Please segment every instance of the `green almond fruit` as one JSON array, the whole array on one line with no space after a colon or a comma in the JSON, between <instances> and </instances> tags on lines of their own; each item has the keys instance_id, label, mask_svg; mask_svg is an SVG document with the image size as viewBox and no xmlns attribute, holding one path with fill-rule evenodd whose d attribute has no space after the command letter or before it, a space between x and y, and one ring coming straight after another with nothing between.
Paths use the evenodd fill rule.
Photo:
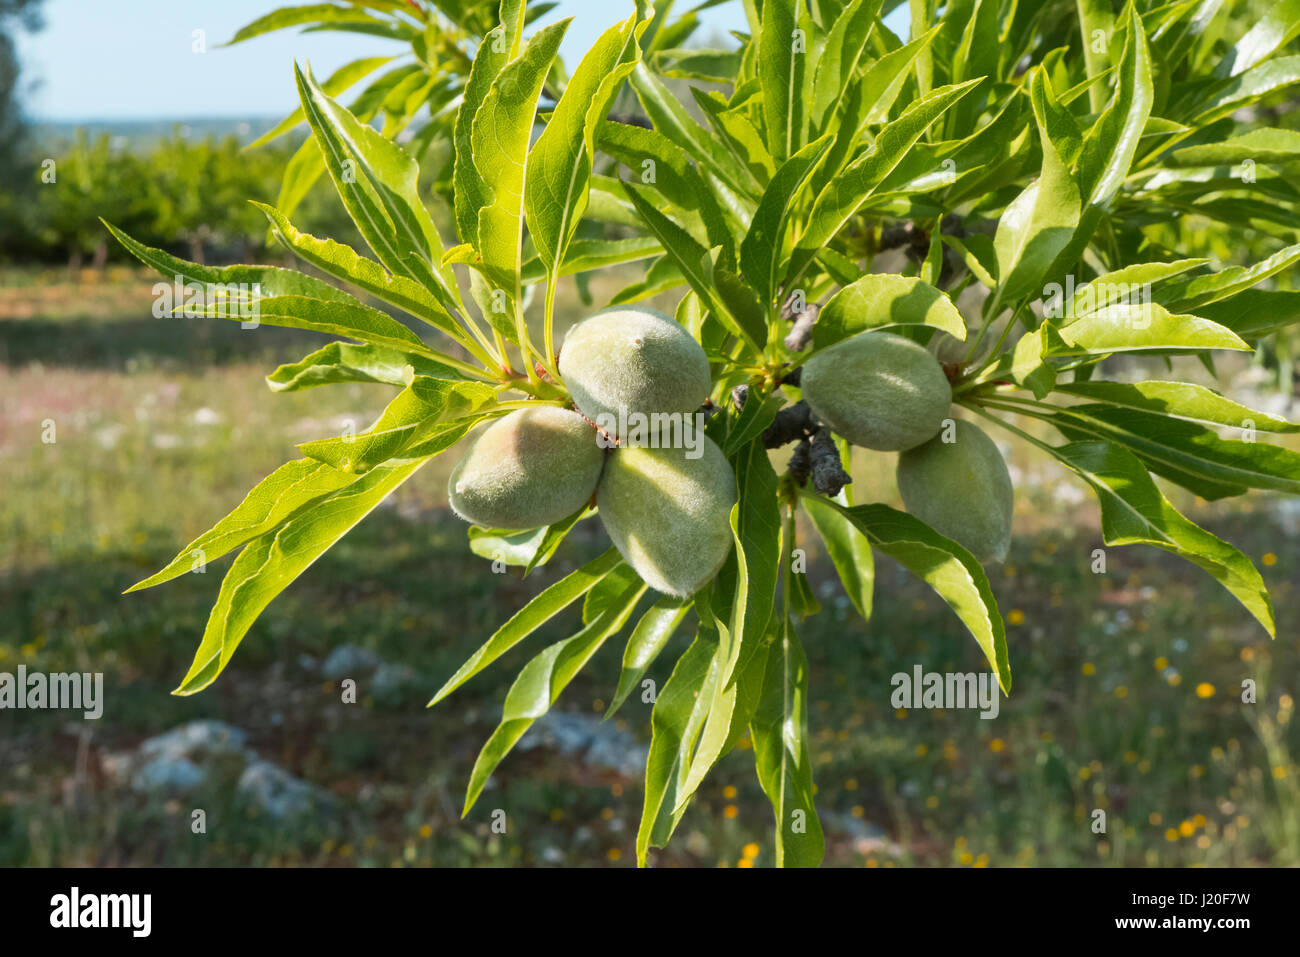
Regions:
<instances>
[{"instance_id":1,"label":"green almond fruit","mask_svg":"<svg viewBox=\"0 0 1300 957\"><path fill-rule=\"evenodd\" d=\"M641 309L614 309L597 314L575 325L567 332L559 358L559 372L579 411L617 437L625 437L627 416L634 414L695 412L710 394L710 365L702 348L679 323L657 312Z\"/></svg>"},{"instance_id":2,"label":"green almond fruit","mask_svg":"<svg viewBox=\"0 0 1300 957\"><path fill-rule=\"evenodd\" d=\"M513 411L484 429L449 476L448 498L455 513L469 522L491 528L526 529L545 526L564 519L590 501L599 480L605 456L593 427L574 411L551 406Z\"/></svg>"},{"instance_id":3,"label":"green almond fruit","mask_svg":"<svg viewBox=\"0 0 1300 957\"><path fill-rule=\"evenodd\" d=\"M815 416L851 443L871 449L893 451L909 449L929 440L939 431L951 405L951 387L941 365L923 346L903 337L883 332L867 332L851 337L814 354L804 365L801 383L802 395Z\"/></svg>"},{"instance_id":4,"label":"green almond fruit","mask_svg":"<svg viewBox=\"0 0 1300 957\"><path fill-rule=\"evenodd\" d=\"M946 430L920 446L901 453L897 465L897 484L907 511L928 524L938 532L964 546L980 562L1002 562L1010 545L1014 492L1008 469L994 441L976 425L957 419L952 430ZM951 437L954 441L945 444L944 437Z\"/></svg>"},{"instance_id":5,"label":"green almond fruit","mask_svg":"<svg viewBox=\"0 0 1300 957\"><path fill-rule=\"evenodd\" d=\"M717 445L701 434L700 457L690 458L684 448L621 447L610 454L597 494L600 519L621 555L652 589L679 597L689 597L715 576L726 560L733 543L729 517L736 498L734 471Z\"/></svg>"}]
</instances>

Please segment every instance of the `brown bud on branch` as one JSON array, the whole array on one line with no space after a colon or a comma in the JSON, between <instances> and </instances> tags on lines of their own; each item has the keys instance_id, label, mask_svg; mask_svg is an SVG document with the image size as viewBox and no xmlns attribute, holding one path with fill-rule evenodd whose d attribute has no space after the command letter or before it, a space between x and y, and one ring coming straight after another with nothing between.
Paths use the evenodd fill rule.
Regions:
<instances>
[{"instance_id":1,"label":"brown bud on branch","mask_svg":"<svg viewBox=\"0 0 1300 957\"><path fill-rule=\"evenodd\" d=\"M843 486L852 483L852 477L843 469L838 448L829 430L823 427L814 434L810 444L810 458L813 486L815 491L828 497L833 497L839 494Z\"/></svg>"},{"instance_id":2,"label":"brown bud on branch","mask_svg":"<svg viewBox=\"0 0 1300 957\"><path fill-rule=\"evenodd\" d=\"M818 428L805 401L801 401L782 409L777 413L772 423L763 433L763 441L766 448L777 448L797 439L809 437Z\"/></svg>"}]
</instances>

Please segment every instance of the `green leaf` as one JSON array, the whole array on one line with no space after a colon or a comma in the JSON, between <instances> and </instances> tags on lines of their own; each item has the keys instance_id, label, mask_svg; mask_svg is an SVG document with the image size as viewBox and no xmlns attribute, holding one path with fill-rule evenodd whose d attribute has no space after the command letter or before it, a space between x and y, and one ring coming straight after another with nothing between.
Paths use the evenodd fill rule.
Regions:
<instances>
[{"instance_id":1,"label":"green leaf","mask_svg":"<svg viewBox=\"0 0 1300 957\"><path fill-rule=\"evenodd\" d=\"M493 83L505 65L517 56L523 29L526 4L520 0L507 0L501 7L501 22L485 35L473 60L454 125L453 138L455 159L453 175L455 216L461 241L478 245L478 210L491 202L490 188L480 174L473 156L472 125L476 114L488 95Z\"/></svg>"},{"instance_id":2,"label":"green leaf","mask_svg":"<svg viewBox=\"0 0 1300 957\"><path fill-rule=\"evenodd\" d=\"M1040 286L1056 258L1069 243L1079 222L1080 194L1074 179L1058 154L1046 129L1040 126L1039 130L1042 153L1042 165L1039 177L1028 185L1006 208L999 220L994 242L999 282L998 293L1002 302L1012 303Z\"/></svg>"},{"instance_id":3,"label":"green leaf","mask_svg":"<svg viewBox=\"0 0 1300 957\"><path fill-rule=\"evenodd\" d=\"M997 285L995 256L991 240L986 236L978 234L961 239L944 234L941 240L961 256L965 265L980 283L991 290Z\"/></svg>"},{"instance_id":4,"label":"green leaf","mask_svg":"<svg viewBox=\"0 0 1300 957\"><path fill-rule=\"evenodd\" d=\"M443 247L429 213L418 195L418 164L400 148L325 94L310 75L294 65L300 100L338 194L354 223L379 260L393 273L408 276L437 292L445 306L453 308L457 299L441 270Z\"/></svg>"},{"instance_id":5,"label":"green leaf","mask_svg":"<svg viewBox=\"0 0 1300 957\"><path fill-rule=\"evenodd\" d=\"M1172 309L1195 309L1233 296L1300 262L1300 242L1280 250L1262 261L1249 267L1232 266L1206 276L1193 277L1182 284L1161 289L1155 298Z\"/></svg>"},{"instance_id":6,"label":"green leaf","mask_svg":"<svg viewBox=\"0 0 1300 957\"><path fill-rule=\"evenodd\" d=\"M226 666L246 633L264 608L301 573L425 462L417 460L390 467L377 468L286 520L275 529L252 540L237 557L224 578L191 668L173 695L192 695L209 686Z\"/></svg>"},{"instance_id":7,"label":"green leaf","mask_svg":"<svg viewBox=\"0 0 1300 957\"><path fill-rule=\"evenodd\" d=\"M317 299L360 305L354 297L326 282L294 270L271 266L239 265L212 267L189 262L138 242L105 220L101 220L114 237L135 257L164 276L183 285L222 287L211 294L204 290L203 301L223 294L223 301L232 305L252 303L278 296L307 296ZM240 318L237 309L231 318ZM179 306L183 303L178 299L173 305ZM181 290L188 297L190 290Z\"/></svg>"},{"instance_id":8,"label":"green leaf","mask_svg":"<svg viewBox=\"0 0 1300 957\"><path fill-rule=\"evenodd\" d=\"M1103 354L1157 349L1182 351L1187 350L1225 349L1249 351L1250 346L1230 330L1209 320L1190 315L1174 315L1158 304L1149 302L1114 302L1097 312L1076 320L1058 329L1063 343L1047 351L1047 355Z\"/></svg>"},{"instance_id":9,"label":"green leaf","mask_svg":"<svg viewBox=\"0 0 1300 957\"><path fill-rule=\"evenodd\" d=\"M1092 381L1062 384L1056 388L1059 392L1108 404L1141 410L1204 423L1243 428L1249 423L1258 431L1285 433L1300 431L1300 426L1262 411L1258 411L1230 400L1208 388L1190 383L1166 381L1147 381L1131 383Z\"/></svg>"},{"instance_id":10,"label":"green leaf","mask_svg":"<svg viewBox=\"0 0 1300 957\"><path fill-rule=\"evenodd\" d=\"M718 581L729 582L732 576L731 568L736 568L736 587L731 605L732 621L730 628L740 650L738 661L743 665L766 630L772 614L780 561L781 529L777 500L778 480L765 447L759 441L749 443L731 458L737 481L739 499L738 536L739 552L726 564ZM732 682L735 672L735 666L723 672L723 682ZM742 588L742 555L744 588Z\"/></svg>"},{"instance_id":11,"label":"green leaf","mask_svg":"<svg viewBox=\"0 0 1300 957\"><path fill-rule=\"evenodd\" d=\"M1069 296L1069 288L1049 283L1043 299L1057 298L1057 304L1045 303L1045 314L1050 318L1060 318L1062 312L1067 320L1093 313L1117 301L1126 299L1147 301L1152 297L1146 288L1159 286L1168 280L1204 265L1210 261L1202 258L1190 258L1167 263L1156 262L1131 265L1099 275L1096 279L1073 288L1073 295Z\"/></svg>"},{"instance_id":12,"label":"green leaf","mask_svg":"<svg viewBox=\"0 0 1300 957\"><path fill-rule=\"evenodd\" d=\"M745 195L748 172L745 167L700 126L673 93L652 73L642 60L628 77L646 114L658 131L724 182L730 188L741 195Z\"/></svg>"},{"instance_id":13,"label":"green leaf","mask_svg":"<svg viewBox=\"0 0 1300 957\"><path fill-rule=\"evenodd\" d=\"M817 614L823 609L813 592L806 573L794 572L788 578L790 612L794 619L801 622Z\"/></svg>"},{"instance_id":14,"label":"green leaf","mask_svg":"<svg viewBox=\"0 0 1300 957\"><path fill-rule=\"evenodd\" d=\"M462 685L587 592L622 563L621 555L612 547L599 556L542 591L506 622L479 648L435 694L427 706L432 707Z\"/></svg>"},{"instance_id":15,"label":"green leaf","mask_svg":"<svg viewBox=\"0 0 1300 957\"><path fill-rule=\"evenodd\" d=\"M716 626L720 637L715 661L718 674L708 715L686 777L677 794L677 811L686 803L731 742L736 712L752 710L753 702L744 701L745 689L738 679L764 637L773 612L781 549L781 530L777 499L777 477L762 443L751 442L733 460L740 500L731 513L736 546L714 585ZM730 601L716 601L720 589L731 589Z\"/></svg>"},{"instance_id":16,"label":"green leaf","mask_svg":"<svg viewBox=\"0 0 1300 957\"><path fill-rule=\"evenodd\" d=\"M582 608L582 624L589 624L601 615L630 586L639 580L637 573L624 562L594 586L585 596Z\"/></svg>"},{"instance_id":17,"label":"green leaf","mask_svg":"<svg viewBox=\"0 0 1300 957\"><path fill-rule=\"evenodd\" d=\"M1135 10L1130 9L1128 32L1117 75L1117 88L1110 102L1084 137L1078 165L1078 182L1086 206L1107 209L1130 170L1137 147L1150 114L1153 98L1150 53L1141 21Z\"/></svg>"},{"instance_id":18,"label":"green leaf","mask_svg":"<svg viewBox=\"0 0 1300 957\"><path fill-rule=\"evenodd\" d=\"M825 136L802 148L781 165L762 196L740 249L740 264L746 279L757 289L764 304L770 307L777 298L778 284L782 276L781 265L789 253L788 223L830 143L830 136Z\"/></svg>"},{"instance_id":19,"label":"green leaf","mask_svg":"<svg viewBox=\"0 0 1300 957\"><path fill-rule=\"evenodd\" d=\"M629 695L640 683L646 672L675 633L691 609L691 602L663 595L645 612L630 636L624 651L622 667L615 692L604 716L606 720L618 711Z\"/></svg>"},{"instance_id":20,"label":"green leaf","mask_svg":"<svg viewBox=\"0 0 1300 957\"><path fill-rule=\"evenodd\" d=\"M1161 548L1201 566L1234 595L1271 635L1275 636L1273 608L1266 587L1255 566L1240 551L1184 518L1162 495L1137 457L1120 447L1107 442L1078 442L1059 447L1046 446L1056 457L1083 477L1095 490L1101 503L1103 539L1107 545L1146 544Z\"/></svg>"},{"instance_id":21,"label":"green leaf","mask_svg":"<svg viewBox=\"0 0 1300 957\"><path fill-rule=\"evenodd\" d=\"M686 282L674 259L665 255L654 260L645 271L645 279L631 284L613 295L606 305L613 306L634 303L685 286Z\"/></svg>"},{"instance_id":22,"label":"green leaf","mask_svg":"<svg viewBox=\"0 0 1300 957\"><path fill-rule=\"evenodd\" d=\"M295 363L281 365L265 379L274 392L294 391L315 386L345 382L369 382L405 386L410 374L463 381L462 373L416 353L368 343L331 342Z\"/></svg>"},{"instance_id":23,"label":"green leaf","mask_svg":"<svg viewBox=\"0 0 1300 957\"><path fill-rule=\"evenodd\" d=\"M322 88L328 95L336 97L350 88L365 76L382 66L392 61L393 57L380 56L357 59L346 64L337 70L322 84ZM291 130L306 119L302 108L297 108L274 127L243 147L245 151L254 149L278 138Z\"/></svg>"},{"instance_id":24,"label":"green leaf","mask_svg":"<svg viewBox=\"0 0 1300 957\"><path fill-rule=\"evenodd\" d=\"M695 216L677 218L685 220L684 230L704 248L721 245L729 249L734 244L717 199L704 182L687 152L659 132L621 123L606 121L597 126L598 144L601 150L625 165L635 178L652 180L648 188L662 195L664 199ZM647 225L638 218L634 223L643 229ZM664 202L656 202L656 208L664 209Z\"/></svg>"},{"instance_id":25,"label":"green leaf","mask_svg":"<svg viewBox=\"0 0 1300 957\"><path fill-rule=\"evenodd\" d=\"M731 83L739 69L741 58L740 52L735 50L686 48L657 50L652 58L655 72L664 77L687 79L695 79L718 83Z\"/></svg>"},{"instance_id":26,"label":"green leaf","mask_svg":"<svg viewBox=\"0 0 1300 957\"><path fill-rule=\"evenodd\" d=\"M881 6L881 0L852 0L834 22L829 32L815 71L811 109L815 131L826 132L827 125L835 116L863 60L868 54L867 40L873 28Z\"/></svg>"},{"instance_id":27,"label":"green leaf","mask_svg":"<svg viewBox=\"0 0 1300 957\"><path fill-rule=\"evenodd\" d=\"M320 239L297 230L284 215L273 207L254 202L256 206L268 217L276 234L285 246L309 263L336 278L348 282L386 302L396 306L421 319L459 343L470 344L465 331L442 305L423 285L403 275L392 275L378 263L359 255L349 246L327 239Z\"/></svg>"},{"instance_id":28,"label":"green leaf","mask_svg":"<svg viewBox=\"0 0 1300 957\"><path fill-rule=\"evenodd\" d=\"M206 318L228 318L238 321L304 329L417 352L437 359L440 355L426 346L411 329L381 311L356 302L350 303L310 298L305 296L285 295L256 300L253 304L253 314L249 319L220 302L206 306L196 316Z\"/></svg>"},{"instance_id":29,"label":"green leaf","mask_svg":"<svg viewBox=\"0 0 1300 957\"><path fill-rule=\"evenodd\" d=\"M1040 67L1032 72L1030 80L1030 98L1035 120L1042 135L1046 137L1062 162L1068 167L1074 164L1082 148L1083 134L1073 114L1063 105L1055 94L1046 70ZM1100 96L1101 88L1096 85L1089 90L1095 89Z\"/></svg>"},{"instance_id":30,"label":"green leaf","mask_svg":"<svg viewBox=\"0 0 1300 957\"><path fill-rule=\"evenodd\" d=\"M521 279L524 214L524 189L529 159L528 151L538 98L570 20L564 20L539 30L529 41L521 56L501 69L474 118L471 135L473 161L491 199L478 210L476 237L482 271L489 281L505 293L517 307L522 294Z\"/></svg>"},{"instance_id":31,"label":"green leaf","mask_svg":"<svg viewBox=\"0 0 1300 957\"><path fill-rule=\"evenodd\" d=\"M535 558L547 533L547 527L540 527L521 531L489 528L471 524L467 532L470 550L473 554L493 562L499 561L509 566L525 567Z\"/></svg>"},{"instance_id":32,"label":"green leaf","mask_svg":"<svg viewBox=\"0 0 1300 957\"><path fill-rule=\"evenodd\" d=\"M365 432L300 444L299 449L309 456L344 472L362 473L401 454L405 457L423 457L443 451L460 440L483 417L476 414L494 395L492 388L484 383L470 382L460 383L414 376L409 385L391 401L373 425Z\"/></svg>"},{"instance_id":33,"label":"green leaf","mask_svg":"<svg viewBox=\"0 0 1300 957\"><path fill-rule=\"evenodd\" d=\"M839 290L824 306L813 329L814 348L821 349L865 330L900 325L920 324L940 329L960 340L966 339L966 328L960 312L943 292L917 278L886 274L867 274Z\"/></svg>"},{"instance_id":34,"label":"green leaf","mask_svg":"<svg viewBox=\"0 0 1300 957\"><path fill-rule=\"evenodd\" d=\"M1204 317L1228 328L1244 339L1254 340L1290 325L1300 323L1300 291L1270 291L1251 289L1235 293L1228 299L1197 307L1197 311Z\"/></svg>"},{"instance_id":35,"label":"green leaf","mask_svg":"<svg viewBox=\"0 0 1300 957\"><path fill-rule=\"evenodd\" d=\"M1177 149L1165 160L1166 165L1174 167L1194 167L1238 164L1247 160L1263 165L1291 164L1300 160L1300 131L1268 128L1252 130L1239 136L1231 137L1219 143L1208 143Z\"/></svg>"},{"instance_id":36,"label":"green leaf","mask_svg":"<svg viewBox=\"0 0 1300 957\"><path fill-rule=\"evenodd\" d=\"M701 621L712 615L719 637L711 666L713 674L707 706L707 715L696 746L686 765L684 778L680 779L675 794L674 816L680 815L706 775L722 754L728 740L740 690L738 683L733 680L742 659L746 638L751 644L761 637L746 631L746 609L750 597L764 598L756 589L751 597L748 576L748 562L742 546L738 525L740 510L738 505L732 508L730 519L735 547L727 563L734 566L734 589L727 604L730 612L725 622L716 612L700 607L708 604L707 591L697 599Z\"/></svg>"},{"instance_id":37,"label":"green leaf","mask_svg":"<svg viewBox=\"0 0 1300 957\"><path fill-rule=\"evenodd\" d=\"M549 272L555 272L586 208L595 147L595 130L640 55L633 33L637 18L636 14L606 30L582 59L545 128L528 155L529 168L524 193L529 231L539 256Z\"/></svg>"},{"instance_id":38,"label":"green leaf","mask_svg":"<svg viewBox=\"0 0 1300 957\"><path fill-rule=\"evenodd\" d=\"M1300 33L1300 0L1275 0L1260 9L1258 18L1253 18L1251 27L1232 48L1231 54L1222 61L1218 70L1222 75L1236 76L1266 59L1276 50Z\"/></svg>"},{"instance_id":39,"label":"green leaf","mask_svg":"<svg viewBox=\"0 0 1300 957\"><path fill-rule=\"evenodd\" d=\"M547 712L563 690L606 640L623 627L647 587L639 582L630 586L597 618L573 636L549 646L526 664L507 693L501 721L478 755L469 782L462 816L468 814L495 768L536 720Z\"/></svg>"},{"instance_id":40,"label":"green leaf","mask_svg":"<svg viewBox=\"0 0 1300 957\"><path fill-rule=\"evenodd\" d=\"M558 275L565 276L649 258L662 254L663 248L656 238L634 238L617 240L597 239L576 239L569 244ZM546 268L539 258L534 257L524 264L522 273L524 284L541 282L546 277Z\"/></svg>"},{"instance_id":41,"label":"green leaf","mask_svg":"<svg viewBox=\"0 0 1300 957\"><path fill-rule=\"evenodd\" d=\"M656 209L653 203L636 187L624 181L624 189L646 223L659 239L664 248L690 285L720 321L745 342L754 353L760 352L765 338L765 330L751 328L741 323L733 312L721 303L714 277L714 261L702 247L681 227Z\"/></svg>"},{"instance_id":42,"label":"green leaf","mask_svg":"<svg viewBox=\"0 0 1300 957\"><path fill-rule=\"evenodd\" d=\"M308 136L286 166L275 205L286 216L292 215L302 201L325 172L325 164L320 145L314 136ZM395 67L374 80L353 101L351 109L358 119L368 123L381 108L385 98L392 90L423 72L418 64L411 63Z\"/></svg>"},{"instance_id":43,"label":"green leaf","mask_svg":"<svg viewBox=\"0 0 1300 957\"><path fill-rule=\"evenodd\" d=\"M522 567L524 579L536 568L546 565L570 531L582 520L595 513L585 505L570 516L552 525L521 531L485 528L477 525L470 526L468 533L470 552L494 562L500 561L509 566Z\"/></svg>"},{"instance_id":44,"label":"green leaf","mask_svg":"<svg viewBox=\"0 0 1300 957\"><path fill-rule=\"evenodd\" d=\"M954 104L973 89L981 80L973 80L962 84L941 88L912 102L897 119L883 129L869 152L850 164L822 190L814 202L807 227L799 239L791 262L791 271L797 276L822 247L828 243L898 164L927 129Z\"/></svg>"},{"instance_id":45,"label":"green leaf","mask_svg":"<svg viewBox=\"0 0 1300 957\"><path fill-rule=\"evenodd\" d=\"M924 523L908 514L880 504L846 508L828 499L817 499L845 517L868 538L873 548L889 556L929 584L960 618L974 637L996 674L1002 691L1009 694L1011 681L1004 625L983 568L962 546L942 536Z\"/></svg>"},{"instance_id":46,"label":"green leaf","mask_svg":"<svg viewBox=\"0 0 1300 957\"><path fill-rule=\"evenodd\" d=\"M337 32L354 33L369 36L376 36L384 39L404 41L409 43L419 39L420 35L414 27L402 21L389 19L372 22L346 22L317 24L304 28L303 33L326 32Z\"/></svg>"},{"instance_id":47,"label":"green leaf","mask_svg":"<svg viewBox=\"0 0 1300 957\"><path fill-rule=\"evenodd\" d=\"M314 137L309 136L301 144L285 166L275 204L285 215L292 215L308 194L316 183L325 172L324 160L318 143Z\"/></svg>"},{"instance_id":48,"label":"green leaf","mask_svg":"<svg viewBox=\"0 0 1300 957\"><path fill-rule=\"evenodd\" d=\"M525 578L535 569L546 564L555 553L562 542L578 523L597 512L585 505L566 518L545 528L545 533L534 554L524 567Z\"/></svg>"},{"instance_id":49,"label":"green leaf","mask_svg":"<svg viewBox=\"0 0 1300 957\"><path fill-rule=\"evenodd\" d=\"M331 3L317 3L282 7L245 25L225 45L229 46L270 32L295 26L312 25L329 23L366 24L383 24L384 22L361 9L344 7Z\"/></svg>"},{"instance_id":50,"label":"green leaf","mask_svg":"<svg viewBox=\"0 0 1300 957\"><path fill-rule=\"evenodd\" d=\"M867 538L843 515L814 499L805 497L801 502L822 539L847 596L864 620L870 620L873 606L874 558Z\"/></svg>"},{"instance_id":51,"label":"green leaf","mask_svg":"<svg viewBox=\"0 0 1300 957\"><path fill-rule=\"evenodd\" d=\"M710 300L709 306L715 316L732 331L741 333L747 343L751 341L761 345L766 345L768 331L764 310L752 288L745 280L722 265L723 260L720 249L715 248L709 251L701 265L701 270L709 269L716 297Z\"/></svg>"},{"instance_id":52,"label":"green leaf","mask_svg":"<svg viewBox=\"0 0 1300 957\"><path fill-rule=\"evenodd\" d=\"M811 756L807 723L808 669L806 657L790 622L788 618L779 625L780 639L769 653L758 706L749 726L759 781L774 810L776 837L776 866L816 867L821 863L825 851L823 834L815 807Z\"/></svg>"},{"instance_id":53,"label":"green leaf","mask_svg":"<svg viewBox=\"0 0 1300 957\"><path fill-rule=\"evenodd\" d=\"M1210 501L1244 492L1248 488L1268 489L1296 494L1300 492L1300 453L1266 443L1221 439L1215 432L1196 423L1136 409L1093 403L1060 408L1016 401L1006 408L1050 422L1069 440L1106 440L1123 446L1135 452L1148 469L1195 492Z\"/></svg>"},{"instance_id":54,"label":"green leaf","mask_svg":"<svg viewBox=\"0 0 1300 957\"><path fill-rule=\"evenodd\" d=\"M1209 89L1195 105L1184 110L1184 122L1194 127L1202 127L1260 101L1267 96L1300 81L1300 56L1289 56L1267 60Z\"/></svg>"},{"instance_id":55,"label":"green leaf","mask_svg":"<svg viewBox=\"0 0 1300 957\"><path fill-rule=\"evenodd\" d=\"M1037 399L1042 399L1052 392L1057 382L1057 373L1054 366L1044 361L1045 351L1059 341L1059 333L1055 334L1055 327L1045 322L1038 329L1023 336L1018 340L1012 354L1011 375L1016 382L1029 389Z\"/></svg>"},{"instance_id":56,"label":"green leaf","mask_svg":"<svg viewBox=\"0 0 1300 957\"><path fill-rule=\"evenodd\" d=\"M760 183L768 183L775 174L776 163L746 110L742 108L728 108L727 102L718 94L707 94L692 86L691 91L697 105L705 115L730 155L736 167L745 171L746 197L757 199L761 192Z\"/></svg>"},{"instance_id":57,"label":"green leaf","mask_svg":"<svg viewBox=\"0 0 1300 957\"><path fill-rule=\"evenodd\" d=\"M806 123L801 95L804 87L807 53L796 49L797 5L777 2L763 5L758 52L758 74L763 94L762 101L769 152L778 163L792 157L801 146L801 133Z\"/></svg>"},{"instance_id":58,"label":"green leaf","mask_svg":"<svg viewBox=\"0 0 1300 957\"><path fill-rule=\"evenodd\" d=\"M307 457L323 462L342 472L362 474L394 457L410 443L416 429L416 424L406 424L390 429L368 432L344 438L333 438L302 443L297 448ZM453 441L458 440L468 429L462 428Z\"/></svg>"},{"instance_id":59,"label":"green leaf","mask_svg":"<svg viewBox=\"0 0 1300 957\"><path fill-rule=\"evenodd\" d=\"M1109 0L1080 0L1076 5L1082 51L1087 76L1098 76L1109 66L1104 49L1114 32L1115 16ZM1104 92L1097 84L1088 87L1091 108L1095 112L1100 111ZM1102 51L1095 50L1094 43L1099 32L1103 39Z\"/></svg>"},{"instance_id":60,"label":"green leaf","mask_svg":"<svg viewBox=\"0 0 1300 957\"><path fill-rule=\"evenodd\" d=\"M131 586L125 594L166 582L218 558L232 550L277 527L305 507L355 481L357 477L338 472L319 462L304 458L285 463L256 485L235 509L210 529L189 543L161 570Z\"/></svg>"},{"instance_id":61,"label":"green leaf","mask_svg":"<svg viewBox=\"0 0 1300 957\"><path fill-rule=\"evenodd\" d=\"M787 403L782 396L772 394L761 400L755 395L751 395L741 412L732 423L722 447L724 454L729 458L733 457L741 448L755 439L770 425L781 408Z\"/></svg>"},{"instance_id":62,"label":"green leaf","mask_svg":"<svg viewBox=\"0 0 1300 957\"><path fill-rule=\"evenodd\" d=\"M669 679L658 694L651 716L652 738L646 765L645 801L636 840L637 862L644 867L649 846L661 847L666 844L682 815L678 798L687 773L692 749L706 718L717 676L713 663L718 642L715 633L702 622L693 642L678 660Z\"/></svg>"},{"instance_id":63,"label":"green leaf","mask_svg":"<svg viewBox=\"0 0 1300 957\"><path fill-rule=\"evenodd\" d=\"M928 285L937 286L941 281L944 262L943 243L939 232L936 228L932 233L929 246L925 258L920 265L919 278Z\"/></svg>"}]
</instances>

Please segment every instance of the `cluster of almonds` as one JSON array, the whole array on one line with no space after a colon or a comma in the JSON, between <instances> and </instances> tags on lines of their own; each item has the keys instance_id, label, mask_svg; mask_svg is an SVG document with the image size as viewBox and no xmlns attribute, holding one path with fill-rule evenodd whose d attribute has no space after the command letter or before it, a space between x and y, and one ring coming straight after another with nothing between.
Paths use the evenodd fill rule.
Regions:
<instances>
[{"instance_id":1,"label":"cluster of almonds","mask_svg":"<svg viewBox=\"0 0 1300 957\"><path fill-rule=\"evenodd\" d=\"M900 452L896 473L898 487L907 510L942 534L965 546L980 562L1005 560L1010 541L1013 500L1012 480L995 442L977 426L962 420L953 421L951 429L944 429L952 398L951 387L942 366L925 348L906 338L886 332L863 332L816 353L804 364L801 381L803 398L814 415L850 443L877 450Z\"/></svg>"},{"instance_id":2,"label":"cluster of almonds","mask_svg":"<svg viewBox=\"0 0 1300 957\"><path fill-rule=\"evenodd\" d=\"M576 324L566 336L558 364L577 411L546 405L513 411L483 430L451 474L448 497L455 512L470 522L498 529L530 529L559 522L595 499L603 526L623 557L652 589L686 598L718 573L733 544L728 515L737 498L733 471L718 446L701 433L686 448L629 443L617 424L656 414L691 415L710 393L710 365L700 345L675 321L650 310L615 308ZM1013 490L1008 470L994 442L979 427L961 420L944 429L952 401L951 387L940 363L918 343L891 333L866 331L815 353L804 365L800 382L803 402L820 423L853 444L882 451L898 451L897 483L907 510L968 549L980 561L1003 561L1010 541Z\"/></svg>"},{"instance_id":3,"label":"cluster of almonds","mask_svg":"<svg viewBox=\"0 0 1300 957\"><path fill-rule=\"evenodd\" d=\"M527 529L551 524L567 517L595 498L602 524L622 556L651 588L683 598L693 594L719 571L733 544L728 515L736 500L734 473L720 449L703 434L693 436L690 448L628 444L616 424L658 414L691 415L708 399L711 384L708 360L698 343L676 322L651 310L619 309L600 313L570 328L559 356L559 371L578 411L546 406L514 411L493 423L475 440L449 478L449 500L456 513L469 522L500 529Z\"/></svg>"}]
</instances>

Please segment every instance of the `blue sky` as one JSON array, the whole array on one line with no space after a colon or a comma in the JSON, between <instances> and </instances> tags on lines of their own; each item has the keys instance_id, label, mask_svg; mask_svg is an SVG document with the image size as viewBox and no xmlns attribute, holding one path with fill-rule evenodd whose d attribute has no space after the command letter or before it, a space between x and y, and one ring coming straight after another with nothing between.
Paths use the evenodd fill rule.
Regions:
<instances>
[{"instance_id":1,"label":"blue sky","mask_svg":"<svg viewBox=\"0 0 1300 957\"><path fill-rule=\"evenodd\" d=\"M291 66L294 56L310 61L317 76L324 76L352 58L399 53L402 45L356 34L299 34L295 31L266 35L229 48L220 47L239 27L279 6L295 4L296 0L45 0L45 31L17 38L24 83L40 83L25 100L28 115L37 120L63 121L235 117L285 114L297 105ZM632 11L632 0L565 0L547 19L575 16L561 51L568 63L575 63L604 29ZM740 3L731 3L704 13L705 28L698 36L745 25ZM205 30L207 53L192 51L194 30Z\"/></svg>"}]
</instances>

